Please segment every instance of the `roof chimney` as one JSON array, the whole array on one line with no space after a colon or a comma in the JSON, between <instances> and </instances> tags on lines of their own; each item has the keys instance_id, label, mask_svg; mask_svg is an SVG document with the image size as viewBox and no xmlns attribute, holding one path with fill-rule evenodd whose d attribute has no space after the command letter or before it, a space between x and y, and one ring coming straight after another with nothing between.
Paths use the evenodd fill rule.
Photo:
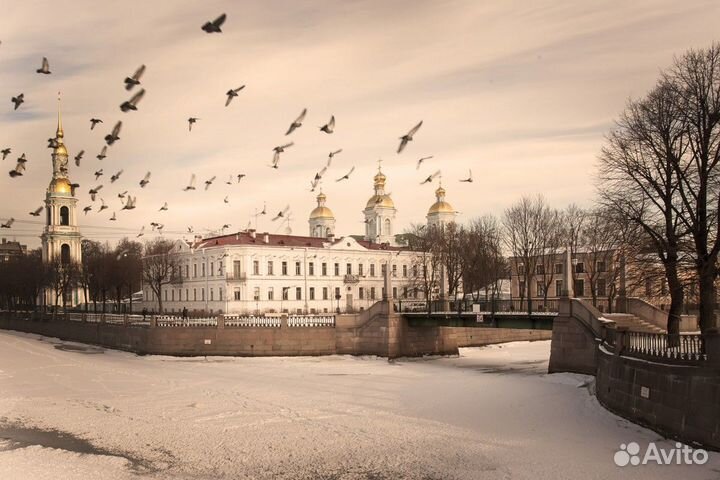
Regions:
<instances>
[{"instance_id":1,"label":"roof chimney","mask_svg":"<svg viewBox=\"0 0 720 480\"><path fill-rule=\"evenodd\" d=\"M202 236L197 234L194 237L194 242L197 243L201 242L202 240Z\"/></svg>"},{"instance_id":2,"label":"roof chimney","mask_svg":"<svg viewBox=\"0 0 720 480\"><path fill-rule=\"evenodd\" d=\"M269 233L267 232L266 231L263 235L263 242L266 244L270 243L269 242Z\"/></svg>"},{"instance_id":3,"label":"roof chimney","mask_svg":"<svg viewBox=\"0 0 720 480\"><path fill-rule=\"evenodd\" d=\"M254 229L249 229L250 236L254 239L256 238L256 230Z\"/></svg>"},{"instance_id":4,"label":"roof chimney","mask_svg":"<svg viewBox=\"0 0 720 480\"><path fill-rule=\"evenodd\" d=\"M238 240L239 240L239 232L237 232L235 236L235 239Z\"/></svg>"}]
</instances>

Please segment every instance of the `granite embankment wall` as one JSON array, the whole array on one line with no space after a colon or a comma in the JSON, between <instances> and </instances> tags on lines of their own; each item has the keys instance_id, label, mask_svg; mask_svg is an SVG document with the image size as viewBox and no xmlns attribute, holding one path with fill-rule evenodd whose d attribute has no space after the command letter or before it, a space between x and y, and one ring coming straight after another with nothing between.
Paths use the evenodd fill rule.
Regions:
<instances>
[{"instance_id":1,"label":"granite embankment wall","mask_svg":"<svg viewBox=\"0 0 720 480\"><path fill-rule=\"evenodd\" d=\"M285 356L342 354L361 355L376 355L391 358L409 356L458 354L458 348L514 341L550 339L552 331L478 327L457 327L433 326L411 327L402 316L389 311L389 304L380 302L358 315L340 315L335 317L335 326L288 327L286 318L276 327L231 327L219 322L217 326L157 326L154 322L146 325L65 320L60 316L54 320L47 316L36 316L0 313L0 328L38 334L138 353L184 356L218 355L239 356Z\"/></svg>"}]
</instances>

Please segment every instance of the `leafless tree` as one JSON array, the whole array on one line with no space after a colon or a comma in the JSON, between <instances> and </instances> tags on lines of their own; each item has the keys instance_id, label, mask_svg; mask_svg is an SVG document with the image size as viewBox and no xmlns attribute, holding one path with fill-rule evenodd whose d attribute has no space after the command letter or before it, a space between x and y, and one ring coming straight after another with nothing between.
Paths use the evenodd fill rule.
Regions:
<instances>
[{"instance_id":1,"label":"leafless tree","mask_svg":"<svg viewBox=\"0 0 720 480\"><path fill-rule=\"evenodd\" d=\"M47 264L48 278L48 285L55 294L54 305L59 305L61 299L64 312L67 312L67 302L72 296L73 291L78 287L81 275L81 266L74 262L65 262L59 257ZM55 309L52 316L55 317Z\"/></svg>"},{"instance_id":2,"label":"leafless tree","mask_svg":"<svg viewBox=\"0 0 720 480\"><path fill-rule=\"evenodd\" d=\"M411 225L406 236L409 248L413 253L411 261L411 268L413 273L411 276L411 285L421 291L425 299L427 313L431 314L431 308L434 291L439 287L439 272L441 264L441 258L437 251L439 241L436 229L429 228L425 225Z\"/></svg>"},{"instance_id":3,"label":"leafless tree","mask_svg":"<svg viewBox=\"0 0 720 480\"><path fill-rule=\"evenodd\" d=\"M543 297L543 303L546 307L550 287L555 277L555 266L561 258L563 247L563 229L562 214L554 209L544 207L538 213L538 246L539 256L535 268L536 278L538 278L542 288L537 293Z\"/></svg>"},{"instance_id":4,"label":"leafless tree","mask_svg":"<svg viewBox=\"0 0 720 480\"><path fill-rule=\"evenodd\" d=\"M613 296L615 291L615 282L619 273L618 264L618 254L622 244L624 226L622 220L613 215L612 211L601 208L596 208L588 213L582 229L580 233L580 237L585 257L585 271L589 280L591 294L593 305L597 307L599 294L604 297ZM605 288L598 289L603 283Z\"/></svg>"},{"instance_id":5,"label":"leafless tree","mask_svg":"<svg viewBox=\"0 0 720 480\"><path fill-rule=\"evenodd\" d=\"M174 241L159 238L145 243L144 257L142 258L143 270L143 280L151 289L157 298L159 312L163 313L162 298L162 290L165 285L170 284L179 273L179 265L176 258L171 252L174 246Z\"/></svg>"},{"instance_id":6,"label":"leafless tree","mask_svg":"<svg viewBox=\"0 0 720 480\"><path fill-rule=\"evenodd\" d=\"M481 288L485 290L486 298L490 293L491 299L491 308L493 312L496 298L498 297L502 281L508 276L508 265L502 251L502 229L496 217L488 215L471 221L466 230L466 241L463 250L464 261L463 284L464 293L471 293L474 301L478 301Z\"/></svg>"},{"instance_id":7,"label":"leafless tree","mask_svg":"<svg viewBox=\"0 0 720 480\"><path fill-rule=\"evenodd\" d=\"M466 247L467 237L466 232L463 226L454 222L434 227L425 227L431 229L430 235L436 240L432 249L435 254L439 256L439 262L445 276L447 285L447 292L440 292L443 294L447 293L447 298L452 299L456 298L459 291L465 268L465 257L462 252Z\"/></svg>"}]
</instances>

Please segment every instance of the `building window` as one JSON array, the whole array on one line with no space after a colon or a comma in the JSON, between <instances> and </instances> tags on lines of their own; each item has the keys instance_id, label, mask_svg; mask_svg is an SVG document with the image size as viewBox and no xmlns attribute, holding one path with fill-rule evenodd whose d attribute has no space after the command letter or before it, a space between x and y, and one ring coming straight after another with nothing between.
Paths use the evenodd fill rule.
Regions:
<instances>
[{"instance_id":1,"label":"building window","mask_svg":"<svg viewBox=\"0 0 720 480\"><path fill-rule=\"evenodd\" d=\"M70 246L67 244L62 244L60 254L61 262L63 265L67 265L71 263Z\"/></svg>"},{"instance_id":2,"label":"building window","mask_svg":"<svg viewBox=\"0 0 720 480\"><path fill-rule=\"evenodd\" d=\"M210 298L209 296L210 301L213 301L214 299L214 289L210 287L209 292Z\"/></svg>"},{"instance_id":3,"label":"building window","mask_svg":"<svg viewBox=\"0 0 720 480\"><path fill-rule=\"evenodd\" d=\"M393 298L397 298L397 287L393 287L392 290L393 294Z\"/></svg>"},{"instance_id":4,"label":"building window","mask_svg":"<svg viewBox=\"0 0 720 480\"><path fill-rule=\"evenodd\" d=\"M408 288L409 287L405 286L403 288L403 298L408 298Z\"/></svg>"},{"instance_id":5,"label":"building window","mask_svg":"<svg viewBox=\"0 0 720 480\"><path fill-rule=\"evenodd\" d=\"M382 287L381 290L381 294L383 299L387 298L386 297L386 294L385 287Z\"/></svg>"},{"instance_id":6,"label":"building window","mask_svg":"<svg viewBox=\"0 0 720 480\"><path fill-rule=\"evenodd\" d=\"M267 275L274 275L273 261L268 261L267 264Z\"/></svg>"},{"instance_id":7,"label":"building window","mask_svg":"<svg viewBox=\"0 0 720 480\"><path fill-rule=\"evenodd\" d=\"M359 276L363 276L364 272L363 265L361 262L359 265L358 263L358 274Z\"/></svg>"},{"instance_id":8,"label":"building window","mask_svg":"<svg viewBox=\"0 0 720 480\"><path fill-rule=\"evenodd\" d=\"M171 300L174 301L175 299L175 295L174 290L175 289L171 290Z\"/></svg>"},{"instance_id":9,"label":"building window","mask_svg":"<svg viewBox=\"0 0 720 480\"><path fill-rule=\"evenodd\" d=\"M203 288L201 288L201 301L204 301L205 299L205 289Z\"/></svg>"},{"instance_id":10,"label":"building window","mask_svg":"<svg viewBox=\"0 0 720 480\"><path fill-rule=\"evenodd\" d=\"M582 279L576 279L574 282L574 293L575 297L583 297L584 295L584 280Z\"/></svg>"},{"instance_id":11,"label":"building window","mask_svg":"<svg viewBox=\"0 0 720 480\"><path fill-rule=\"evenodd\" d=\"M335 276L339 276L340 274L340 268L339 263L335 263L334 266L334 272Z\"/></svg>"},{"instance_id":12,"label":"building window","mask_svg":"<svg viewBox=\"0 0 720 480\"><path fill-rule=\"evenodd\" d=\"M189 298L189 289L187 289L185 290L186 294L185 297L186 301L187 301L191 300Z\"/></svg>"},{"instance_id":13,"label":"building window","mask_svg":"<svg viewBox=\"0 0 720 480\"><path fill-rule=\"evenodd\" d=\"M596 287L597 292L597 296L601 297L605 297L607 295L606 288L606 280L601 278L597 280L597 289Z\"/></svg>"},{"instance_id":14,"label":"building window","mask_svg":"<svg viewBox=\"0 0 720 480\"><path fill-rule=\"evenodd\" d=\"M197 301L197 289L193 289L193 301Z\"/></svg>"},{"instance_id":15,"label":"building window","mask_svg":"<svg viewBox=\"0 0 720 480\"><path fill-rule=\"evenodd\" d=\"M375 264L372 264L371 262L369 269L370 267L370 273L369 273L371 277L374 277L375 275Z\"/></svg>"},{"instance_id":16,"label":"building window","mask_svg":"<svg viewBox=\"0 0 720 480\"><path fill-rule=\"evenodd\" d=\"M67 206L62 206L60 209L60 224L64 226L68 226L69 224L69 210Z\"/></svg>"},{"instance_id":17,"label":"building window","mask_svg":"<svg viewBox=\"0 0 720 480\"><path fill-rule=\"evenodd\" d=\"M309 299L311 300L315 300L315 289L314 287L310 287L309 290Z\"/></svg>"},{"instance_id":18,"label":"building window","mask_svg":"<svg viewBox=\"0 0 720 480\"><path fill-rule=\"evenodd\" d=\"M240 278L241 268L241 262L237 260L233 261L233 277L236 279Z\"/></svg>"},{"instance_id":19,"label":"building window","mask_svg":"<svg viewBox=\"0 0 720 480\"><path fill-rule=\"evenodd\" d=\"M403 267L403 277L407 277L408 276L408 272L407 265L404 264Z\"/></svg>"},{"instance_id":20,"label":"building window","mask_svg":"<svg viewBox=\"0 0 720 480\"><path fill-rule=\"evenodd\" d=\"M544 286L543 282L538 281L537 283L536 281L536 286L537 296L540 297L544 296L545 288L545 284Z\"/></svg>"},{"instance_id":21,"label":"building window","mask_svg":"<svg viewBox=\"0 0 720 480\"><path fill-rule=\"evenodd\" d=\"M335 298L338 299L341 297L340 289L341 288L337 287L335 289Z\"/></svg>"},{"instance_id":22,"label":"building window","mask_svg":"<svg viewBox=\"0 0 720 480\"><path fill-rule=\"evenodd\" d=\"M556 263L554 266L554 273L557 274L562 274L563 272L563 264L561 263Z\"/></svg>"},{"instance_id":23,"label":"building window","mask_svg":"<svg viewBox=\"0 0 720 480\"><path fill-rule=\"evenodd\" d=\"M214 275L214 262L210 262L210 270L209 275L212 276Z\"/></svg>"},{"instance_id":24,"label":"building window","mask_svg":"<svg viewBox=\"0 0 720 480\"><path fill-rule=\"evenodd\" d=\"M204 261L201 265L201 277L205 277L206 273L205 268L205 264Z\"/></svg>"},{"instance_id":25,"label":"building window","mask_svg":"<svg viewBox=\"0 0 720 480\"><path fill-rule=\"evenodd\" d=\"M287 264L286 260L281 263L281 274L285 276L288 275Z\"/></svg>"},{"instance_id":26,"label":"building window","mask_svg":"<svg viewBox=\"0 0 720 480\"><path fill-rule=\"evenodd\" d=\"M323 299L324 300L328 300L328 287L323 287L322 291Z\"/></svg>"},{"instance_id":27,"label":"building window","mask_svg":"<svg viewBox=\"0 0 720 480\"><path fill-rule=\"evenodd\" d=\"M346 274L348 275L352 275L352 265L351 263L347 263L346 266Z\"/></svg>"},{"instance_id":28,"label":"building window","mask_svg":"<svg viewBox=\"0 0 720 480\"><path fill-rule=\"evenodd\" d=\"M536 265L536 274L539 275L544 275L545 273L544 265L543 264L540 264Z\"/></svg>"},{"instance_id":29,"label":"building window","mask_svg":"<svg viewBox=\"0 0 720 480\"><path fill-rule=\"evenodd\" d=\"M197 276L197 264L193 264L193 278L196 278Z\"/></svg>"},{"instance_id":30,"label":"building window","mask_svg":"<svg viewBox=\"0 0 720 480\"><path fill-rule=\"evenodd\" d=\"M375 287L371 287L370 290L370 298L371 300L375 300L376 296L376 291Z\"/></svg>"},{"instance_id":31,"label":"building window","mask_svg":"<svg viewBox=\"0 0 720 480\"><path fill-rule=\"evenodd\" d=\"M268 287L267 295L267 299L270 300L274 300L274 291L273 287Z\"/></svg>"},{"instance_id":32,"label":"building window","mask_svg":"<svg viewBox=\"0 0 720 480\"><path fill-rule=\"evenodd\" d=\"M299 262L295 262L295 275L301 275L301 263Z\"/></svg>"},{"instance_id":33,"label":"building window","mask_svg":"<svg viewBox=\"0 0 720 480\"><path fill-rule=\"evenodd\" d=\"M392 276L395 277L397 276L397 265L393 264L392 267Z\"/></svg>"},{"instance_id":34,"label":"building window","mask_svg":"<svg viewBox=\"0 0 720 480\"><path fill-rule=\"evenodd\" d=\"M322 276L327 276L327 265L324 261L321 265L321 272Z\"/></svg>"},{"instance_id":35,"label":"building window","mask_svg":"<svg viewBox=\"0 0 720 480\"><path fill-rule=\"evenodd\" d=\"M253 274L256 275L260 275L259 262L258 260L254 260L253 263Z\"/></svg>"},{"instance_id":36,"label":"building window","mask_svg":"<svg viewBox=\"0 0 720 480\"><path fill-rule=\"evenodd\" d=\"M417 265L413 265L412 271L412 275L413 277L417 277L418 275L418 270Z\"/></svg>"},{"instance_id":37,"label":"building window","mask_svg":"<svg viewBox=\"0 0 720 480\"><path fill-rule=\"evenodd\" d=\"M312 262L310 262L308 267L309 273L310 276L314 276L314 263Z\"/></svg>"},{"instance_id":38,"label":"building window","mask_svg":"<svg viewBox=\"0 0 720 480\"><path fill-rule=\"evenodd\" d=\"M578 262L575 267L575 273L584 273L584 263L582 262Z\"/></svg>"},{"instance_id":39,"label":"building window","mask_svg":"<svg viewBox=\"0 0 720 480\"><path fill-rule=\"evenodd\" d=\"M296 287L296 294L295 296L296 300L301 300L302 298L302 291L301 287Z\"/></svg>"},{"instance_id":40,"label":"building window","mask_svg":"<svg viewBox=\"0 0 720 480\"><path fill-rule=\"evenodd\" d=\"M387 270L387 264L381 264L381 275L384 276Z\"/></svg>"},{"instance_id":41,"label":"building window","mask_svg":"<svg viewBox=\"0 0 720 480\"><path fill-rule=\"evenodd\" d=\"M525 281L520 281L519 284L519 296L523 297L524 298L527 292L526 293L526 288Z\"/></svg>"},{"instance_id":42,"label":"building window","mask_svg":"<svg viewBox=\"0 0 720 480\"><path fill-rule=\"evenodd\" d=\"M562 296L563 281L561 280L556 280L555 283L555 295L558 297Z\"/></svg>"},{"instance_id":43,"label":"building window","mask_svg":"<svg viewBox=\"0 0 720 480\"><path fill-rule=\"evenodd\" d=\"M241 294L240 289L235 289L234 292L234 300L238 301L241 300Z\"/></svg>"},{"instance_id":44,"label":"building window","mask_svg":"<svg viewBox=\"0 0 720 480\"><path fill-rule=\"evenodd\" d=\"M597 272L606 272L606 263L603 261L598 261L597 264Z\"/></svg>"},{"instance_id":45,"label":"building window","mask_svg":"<svg viewBox=\"0 0 720 480\"><path fill-rule=\"evenodd\" d=\"M190 278L189 271L189 265L185 265L185 278Z\"/></svg>"},{"instance_id":46,"label":"building window","mask_svg":"<svg viewBox=\"0 0 720 480\"><path fill-rule=\"evenodd\" d=\"M164 290L164 301L168 302L168 290L166 290L168 289Z\"/></svg>"},{"instance_id":47,"label":"building window","mask_svg":"<svg viewBox=\"0 0 720 480\"><path fill-rule=\"evenodd\" d=\"M257 303L260 299L260 287L254 287L253 296L254 299Z\"/></svg>"},{"instance_id":48,"label":"building window","mask_svg":"<svg viewBox=\"0 0 720 480\"><path fill-rule=\"evenodd\" d=\"M358 290L358 296L360 300L364 299L364 291L363 287L359 287Z\"/></svg>"},{"instance_id":49,"label":"building window","mask_svg":"<svg viewBox=\"0 0 720 480\"><path fill-rule=\"evenodd\" d=\"M223 299L223 288L219 288L218 291L218 296L220 301L224 300Z\"/></svg>"},{"instance_id":50,"label":"building window","mask_svg":"<svg viewBox=\"0 0 720 480\"><path fill-rule=\"evenodd\" d=\"M283 287L282 290L282 300L288 300L289 296L288 295L289 287Z\"/></svg>"},{"instance_id":51,"label":"building window","mask_svg":"<svg viewBox=\"0 0 720 480\"><path fill-rule=\"evenodd\" d=\"M519 275L524 275L525 273L525 265L523 264L519 264L517 268L518 274Z\"/></svg>"}]
</instances>

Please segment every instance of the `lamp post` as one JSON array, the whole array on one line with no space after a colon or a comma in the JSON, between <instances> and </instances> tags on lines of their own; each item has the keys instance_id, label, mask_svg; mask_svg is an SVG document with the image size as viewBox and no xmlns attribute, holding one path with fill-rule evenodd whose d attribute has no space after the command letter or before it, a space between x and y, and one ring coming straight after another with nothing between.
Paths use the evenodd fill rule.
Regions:
<instances>
[{"instance_id":1,"label":"lamp post","mask_svg":"<svg viewBox=\"0 0 720 480\"><path fill-rule=\"evenodd\" d=\"M339 303L341 298L341 294L340 293L336 293L335 297L337 304L336 313L339 314L340 314L340 310Z\"/></svg>"}]
</instances>

